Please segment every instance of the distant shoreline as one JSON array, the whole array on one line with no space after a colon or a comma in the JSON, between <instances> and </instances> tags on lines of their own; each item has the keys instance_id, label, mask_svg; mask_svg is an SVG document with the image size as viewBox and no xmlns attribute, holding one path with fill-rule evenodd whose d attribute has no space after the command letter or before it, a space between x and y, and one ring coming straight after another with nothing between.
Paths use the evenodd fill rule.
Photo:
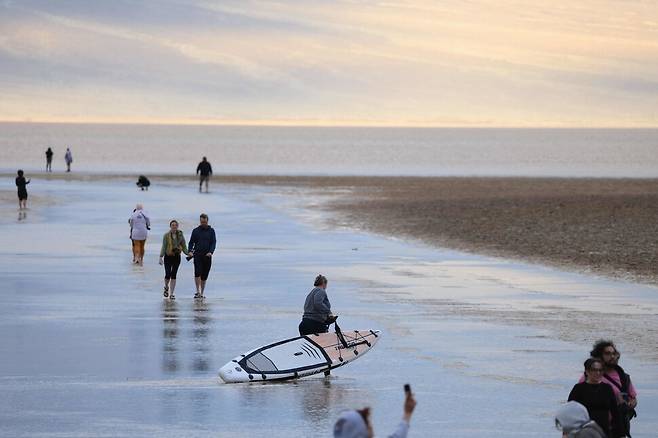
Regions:
<instances>
[{"instance_id":1,"label":"distant shoreline","mask_svg":"<svg viewBox=\"0 0 658 438\"><path fill-rule=\"evenodd\" d=\"M329 214L329 220L333 225L364 230L388 236L421 241L434 246L521 260L622 279L658 285L658 179L603 178L471 177L308 176L258 175L214 175L211 184L243 184L285 188L292 187L305 189L318 198L321 208ZM136 180L136 174L60 173L47 174L41 171L27 176L35 178L79 181L122 180ZM153 186L166 181L198 181L195 175L148 174Z\"/></svg>"}]
</instances>

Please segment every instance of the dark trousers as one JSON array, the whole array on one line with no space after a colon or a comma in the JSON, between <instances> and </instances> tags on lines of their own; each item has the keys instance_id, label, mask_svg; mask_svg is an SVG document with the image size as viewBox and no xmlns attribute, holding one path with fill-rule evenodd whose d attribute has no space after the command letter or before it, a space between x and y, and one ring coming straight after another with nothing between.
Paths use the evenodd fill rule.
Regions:
<instances>
[{"instance_id":1,"label":"dark trousers","mask_svg":"<svg viewBox=\"0 0 658 438\"><path fill-rule=\"evenodd\" d=\"M181 255L176 255L172 256L164 255L164 259L165 279L177 279L177 273L179 266L181 262Z\"/></svg>"},{"instance_id":2,"label":"dark trousers","mask_svg":"<svg viewBox=\"0 0 658 438\"><path fill-rule=\"evenodd\" d=\"M321 333L328 333L328 325L324 323L314 320L303 318L299 326L299 332L301 336L312 334Z\"/></svg>"},{"instance_id":3,"label":"dark trousers","mask_svg":"<svg viewBox=\"0 0 658 438\"><path fill-rule=\"evenodd\" d=\"M194 256L194 277L200 277L202 281L206 281L208 277L212 264L212 258L205 255L200 256Z\"/></svg>"}]
</instances>

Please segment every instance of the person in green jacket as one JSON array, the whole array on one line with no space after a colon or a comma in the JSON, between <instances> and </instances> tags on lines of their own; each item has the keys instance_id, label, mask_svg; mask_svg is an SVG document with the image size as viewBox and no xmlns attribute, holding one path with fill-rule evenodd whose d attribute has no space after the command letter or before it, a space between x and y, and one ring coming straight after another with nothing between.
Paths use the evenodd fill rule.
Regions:
<instances>
[{"instance_id":1,"label":"person in green jacket","mask_svg":"<svg viewBox=\"0 0 658 438\"><path fill-rule=\"evenodd\" d=\"M165 298L169 297L171 300L175 300L175 289L177 272L181 262L181 253L188 255L188 251L185 239L182 231L178 229L178 223L175 219L170 222L170 230L164 234L160 253L159 264L164 266L165 271L164 284L164 289L163 294Z\"/></svg>"}]
</instances>

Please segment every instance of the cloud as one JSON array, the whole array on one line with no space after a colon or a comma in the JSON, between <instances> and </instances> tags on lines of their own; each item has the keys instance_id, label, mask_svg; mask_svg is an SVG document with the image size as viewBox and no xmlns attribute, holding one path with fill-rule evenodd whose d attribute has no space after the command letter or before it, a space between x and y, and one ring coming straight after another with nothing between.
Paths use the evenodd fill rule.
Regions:
<instances>
[{"instance_id":1,"label":"cloud","mask_svg":"<svg viewBox=\"0 0 658 438\"><path fill-rule=\"evenodd\" d=\"M267 120L337 120L391 123L443 124L453 122L511 125L583 123L597 125L617 124L622 113L627 120L642 120L643 124L658 125L654 104L658 99L658 13L649 2L620 3L615 1L552 2L492 1L312 1L226 1L184 0L92 2L78 0L55 2L27 0L0 4L0 87L12 103L0 105L0 118L34 117L34 107L45 117L65 119L87 107L87 114L98 119L109 113L115 117L175 120L189 118ZM74 103L66 96L77 96Z\"/></svg>"}]
</instances>

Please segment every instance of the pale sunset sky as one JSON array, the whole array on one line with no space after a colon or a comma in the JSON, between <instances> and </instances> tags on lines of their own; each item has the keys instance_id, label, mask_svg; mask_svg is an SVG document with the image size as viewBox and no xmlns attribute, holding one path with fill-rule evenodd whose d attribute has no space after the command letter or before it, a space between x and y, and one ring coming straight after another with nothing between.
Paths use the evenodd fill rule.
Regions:
<instances>
[{"instance_id":1,"label":"pale sunset sky","mask_svg":"<svg viewBox=\"0 0 658 438\"><path fill-rule=\"evenodd\" d=\"M269 1L152 0L0 0L0 121L24 121L171 123L232 123L325 125L658 127L658 1L556 0L333 1L323 0Z\"/></svg>"}]
</instances>

